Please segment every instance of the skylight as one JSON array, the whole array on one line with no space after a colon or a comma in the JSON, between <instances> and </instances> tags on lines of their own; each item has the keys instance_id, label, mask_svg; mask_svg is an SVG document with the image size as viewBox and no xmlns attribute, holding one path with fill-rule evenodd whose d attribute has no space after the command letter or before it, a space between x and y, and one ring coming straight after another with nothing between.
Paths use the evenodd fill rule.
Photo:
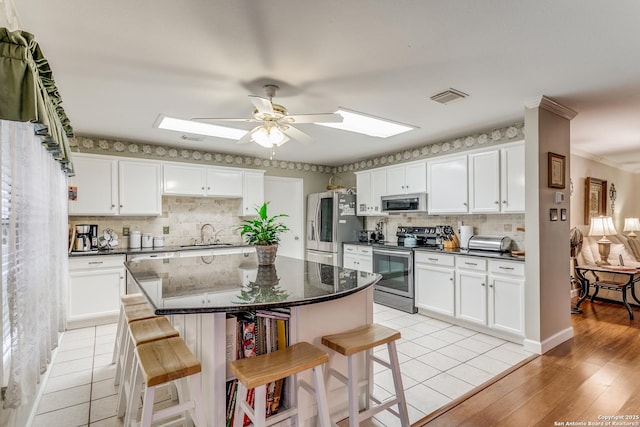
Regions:
<instances>
[{"instance_id":1,"label":"skylight","mask_svg":"<svg viewBox=\"0 0 640 427\"><path fill-rule=\"evenodd\" d=\"M161 114L156 120L153 127L191 134L203 135L230 139L235 140L239 140L248 133L247 131L238 129L187 120L168 117Z\"/></svg>"},{"instance_id":2,"label":"skylight","mask_svg":"<svg viewBox=\"0 0 640 427\"><path fill-rule=\"evenodd\" d=\"M339 123L315 123L319 125L364 134L376 137L385 138L403 133L414 129L414 127L365 114L347 110L342 107L335 112L344 118L343 122Z\"/></svg>"}]
</instances>

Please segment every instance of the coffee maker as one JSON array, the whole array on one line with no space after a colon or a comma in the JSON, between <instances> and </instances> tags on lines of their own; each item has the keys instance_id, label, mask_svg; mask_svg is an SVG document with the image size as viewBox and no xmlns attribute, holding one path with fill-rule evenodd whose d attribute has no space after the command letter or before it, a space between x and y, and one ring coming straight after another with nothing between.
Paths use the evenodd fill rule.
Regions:
<instances>
[{"instance_id":1,"label":"coffee maker","mask_svg":"<svg viewBox=\"0 0 640 427\"><path fill-rule=\"evenodd\" d=\"M74 252L84 252L96 250L98 249L98 237L97 233L98 227L96 224L77 224L75 227L73 249Z\"/></svg>"}]
</instances>

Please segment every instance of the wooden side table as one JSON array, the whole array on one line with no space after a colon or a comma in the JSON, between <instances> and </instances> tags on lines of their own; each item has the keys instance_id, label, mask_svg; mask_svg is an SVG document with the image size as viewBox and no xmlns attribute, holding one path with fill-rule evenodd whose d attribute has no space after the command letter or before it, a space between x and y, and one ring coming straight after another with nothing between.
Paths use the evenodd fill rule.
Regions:
<instances>
[{"instance_id":1,"label":"wooden side table","mask_svg":"<svg viewBox=\"0 0 640 427\"><path fill-rule=\"evenodd\" d=\"M582 291L581 295L576 304L576 310L580 305L588 296L592 302L596 299L605 300L597 296L600 288L622 292L622 303L626 308L629 314L630 319L634 320L633 312L627 298L627 289L631 289L631 295L636 304L640 304L635 292L635 285L640 279L640 269L632 268L621 266L600 266L589 265L575 267L575 273L581 285ZM603 280L597 275L604 273L614 275L612 280ZM590 285L595 288L594 294L590 295L589 291ZM587 274L593 275L593 280L588 279ZM621 280L616 280L618 275L622 275Z\"/></svg>"}]
</instances>

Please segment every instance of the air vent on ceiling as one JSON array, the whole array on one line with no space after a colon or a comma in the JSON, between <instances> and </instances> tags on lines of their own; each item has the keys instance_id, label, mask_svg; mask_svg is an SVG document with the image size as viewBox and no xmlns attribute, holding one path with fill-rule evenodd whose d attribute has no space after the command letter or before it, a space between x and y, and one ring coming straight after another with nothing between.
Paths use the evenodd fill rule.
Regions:
<instances>
[{"instance_id":1,"label":"air vent on ceiling","mask_svg":"<svg viewBox=\"0 0 640 427\"><path fill-rule=\"evenodd\" d=\"M202 137L200 137L192 135L187 135L183 134L181 137L181 139L189 141L198 142L202 141L205 139Z\"/></svg>"},{"instance_id":2,"label":"air vent on ceiling","mask_svg":"<svg viewBox=\"0 0 640 427\"><path fill-rule=\"evenodd\" d=\"M462 99L467 98L468 94L452 88L446 90L430 97L431 100L444 104L451 102L458 99Z\"/></svg>"}]
</instances>

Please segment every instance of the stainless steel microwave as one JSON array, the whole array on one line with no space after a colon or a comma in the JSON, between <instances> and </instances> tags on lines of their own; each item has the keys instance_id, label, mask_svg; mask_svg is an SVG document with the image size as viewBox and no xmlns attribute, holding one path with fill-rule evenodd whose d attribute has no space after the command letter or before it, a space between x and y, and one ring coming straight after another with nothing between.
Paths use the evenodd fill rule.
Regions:
<instances>
[{"instance_id":1,"label":"stainless steel microwave","mask_svg":"<svg viewBox=\"0 0 640 427\"><path fill-rule=\"evenodd\" d=\"M396 212L427 212L427 193L414 193L416 194L411 194L388 196L383 196L381 199L381 208L383 212L393 213Z\"/></svg>"}]
</instances>

